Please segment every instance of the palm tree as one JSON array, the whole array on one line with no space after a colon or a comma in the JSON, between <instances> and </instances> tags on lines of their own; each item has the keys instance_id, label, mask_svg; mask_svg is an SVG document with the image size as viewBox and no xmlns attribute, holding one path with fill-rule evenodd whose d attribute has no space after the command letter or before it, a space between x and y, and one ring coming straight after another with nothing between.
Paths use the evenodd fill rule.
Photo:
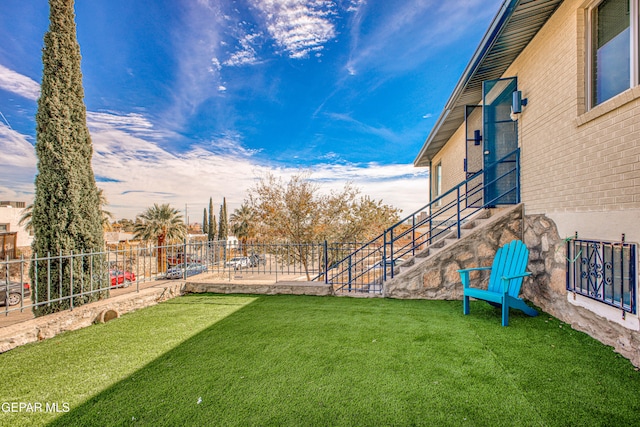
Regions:
<instances>
[{"instance_id":1,"label":"palm tree","mask_svg":"<svg viewBox=\"0 0 640 427\"><path fill-rule=\"evenodd\" d=\"M250 206L246 204L242 204L240 208L237 209L231 214L230 219L231 230L234 236L238 238L242 243L243 249L246 253L246 241L255 236L254 223L254 213Z\"/></svg>"},{"instance_id":2,"label":"palm tree","mask_svg":"<svg viewBox=\"0 0 640 427\"><path fill-rule=\"evenodd\" d=\"M19 225L24 226L24 228L27 232L32 233L33 231L33 226L31 220L32 217L33 203L31 203L24 208L21 216L18 223Z\"/></svg>"},{"instance_id":3,"label":"palm tree","mask_svg":"<svg viewBox=\"0 0 640 427\"><path fill-rule=\"evenodd\" d=\"M108 201L102 189L98 187L99 206L100 206L102 222L103 230L106 231L111 231L112 229L111 222L114 218L114 216L111 212L104 209L105 206L108 205Z\"/></svg>"},{"instance_id":4,"label":"palm tree","mask_svg":"<svg viewBox=\"0 0 640 427\"><path fill-rule=\"evenodd\" d=\"M166 261L164 244L177 241L185 237L187 233L187 228L183 221L182 216L178 210L173 208L168 204L155 204L137 217L141 220L136 222L134 229L135 237L144 240L150 240L157 239L158 251L158 271L165 271L166 267Z\"/></svg>"}]
</instances>

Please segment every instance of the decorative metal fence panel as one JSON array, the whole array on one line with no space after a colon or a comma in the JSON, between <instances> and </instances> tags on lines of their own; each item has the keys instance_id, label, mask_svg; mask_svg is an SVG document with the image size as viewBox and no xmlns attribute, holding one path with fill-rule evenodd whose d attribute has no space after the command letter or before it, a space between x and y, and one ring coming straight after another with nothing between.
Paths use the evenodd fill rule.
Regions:
<instances>
[{"instance_id":1,"label":"decorative metal fence panel","mask_svg":"<svg viewBox=\"0 0 640 427\"><path fill-rule=\"evenodd\" d=\"M622 242L610 242L590 240L585 240L576 238L567 241L567 290L584 296L633 314L637 314L636 299L637 292L636 253L636 244Z\"/></svg>"},{"instance_id":2,"label":"decorative metal fence panel","mask_svg":"<svg viewBox=\"0 0 640 427\"><path fill-rule=\"evenodd\" d=\"M186 241L178 244L159 246L136 242L117 245L116 249L95 253L35 255L29 258L7 259L0 261L0 314L29 309L46 314L55 302L59 307L54 310L71 309L78 305L108 297L113 290L128 287L138 292L143 284L158 280L186 279L195 276L211 280L237 281L250 280L275 282L295 280L300 281L311 280L326 281L327 271L334 273L332 265L361 246L360 242L340 243L272 244L258 243L240 243L234 244L224 241Z\"/></svg>"}]
</instances>

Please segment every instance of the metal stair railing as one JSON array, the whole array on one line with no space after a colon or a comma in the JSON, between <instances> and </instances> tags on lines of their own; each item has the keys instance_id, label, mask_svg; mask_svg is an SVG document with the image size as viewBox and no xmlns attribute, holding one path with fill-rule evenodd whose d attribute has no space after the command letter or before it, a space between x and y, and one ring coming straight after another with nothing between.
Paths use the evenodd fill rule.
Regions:
<instances>
[{"instance_id":1,"label":"metal stair railing","mask_svg":"<svg viewBox=\"0 0 640 427\"><path fill-rule=\"evenodd\" d=\"M398 268L408 257L412 257L433 245L442 244L445 238L460 238L463 224L482 209L504 203L506 196L511 198L510 204L520 203L520 189L519 180L520 172L519 149L516 149L482 170L471 175L465 180L386 230L381 234L327 268L324 275L325 283L332 284L337 292L381 293L383 282L395 276ZM489 186L504 187L488 201L485 190ZM492 167L496 176L488 182L483 182ZM498 165L502 165L502 170L498 174ZM504 167L513 163L511 167Z\"/></svg>"}]
</instances>

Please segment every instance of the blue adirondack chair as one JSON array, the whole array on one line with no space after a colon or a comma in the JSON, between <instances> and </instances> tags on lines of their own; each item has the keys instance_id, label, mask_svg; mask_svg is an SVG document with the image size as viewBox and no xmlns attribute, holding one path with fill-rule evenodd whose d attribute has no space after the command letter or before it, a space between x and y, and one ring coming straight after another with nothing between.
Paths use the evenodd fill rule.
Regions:
<instances>
[{"instance_id":1,"label":"blue adirondack chair","mask_svg":"<svg viewBox=\"0 0 640 427\"><path fill-rule=\"evenodd\" d=\"M469 314L469 297L488 301L491 305L502 306L502 326L508 326L509 308L514 308L522 311L530 316L537 316L538 312L529 306L518 296L524 277L529 276L530 272L525 271L528 261L529 252L523 241L515 240L498 249L492 267L482 267L459 270L463 287L463 311L465 315ZM470 271L491 270L490 277L487 290L470 287Z\"/></svg>"}]
</instances>

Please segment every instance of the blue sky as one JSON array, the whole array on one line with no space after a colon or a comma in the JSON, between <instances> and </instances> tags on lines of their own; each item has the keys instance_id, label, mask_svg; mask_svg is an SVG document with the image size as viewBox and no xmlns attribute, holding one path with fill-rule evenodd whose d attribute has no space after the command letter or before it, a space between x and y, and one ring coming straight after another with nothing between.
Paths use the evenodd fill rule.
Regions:
<instances>
[{"instance_id":1,"label":"blue sky","mask_svg":"<svg viewBox=\"0 0 640 427\"><path fill-rule=\"evenodd\" d=\"M94 145L93 167L99 187L104 189L110 204L107 208L119 218L132 218L153 203L169 203L182 211L187 204L191 223L201 221L202 211L211 196L217 206L225 196L232 210L240 205L256 179L268 171L285 178L304 168L329 191L352 181L363 193L397 207L407 214L428 202L428 170L411 166L413 161L500 4L500 0L395 0L76 0L76 18L89 127ZM1 0L0 9L0 199L32 201L37 160L35 156L35 115L42 69L41 51L48 24L47 0Z\"/></svg>"}]
</instances>

